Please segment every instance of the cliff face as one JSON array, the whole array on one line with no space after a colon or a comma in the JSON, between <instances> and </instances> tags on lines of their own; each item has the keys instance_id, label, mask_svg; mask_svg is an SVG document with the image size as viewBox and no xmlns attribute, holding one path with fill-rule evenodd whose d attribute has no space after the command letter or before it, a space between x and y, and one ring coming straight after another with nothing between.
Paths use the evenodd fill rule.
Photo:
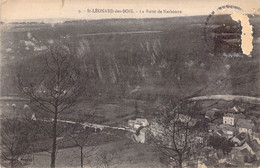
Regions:
<instances>
[{"instance_id":1,"label":"cliff face","mask_svg":"<svg viewBox=\"0 0 260 168\"><path fill-rule=\"evenodd\" d=\"M204 94L238 94L256 96L259 91L257 79L259 68L259 43L255 43L251 58L245 57L228 57L228 54L239 54L241 51L235 47L231 51L219 50L219 42L217 48L208 45L205 40L204 23L207 17L193 17L161 19L146 19L138 20L132 19L120 21L118 20L108 20L71 22L67 23L52 25L44 24L17 24L4 27L1 39L3 46L1 51L2 57L1 94L5 95L12 92L17 92L15 81L16 72L24 73L29 78L40 78L41 60L39 55L45 51L47 46L65 39L71 40L76 49L76 54L81 63L80 67L87 74L90 96L102 95L111 97L127 97L141 99L152 99L159 95L188 95L201 89L203 89ZM215 32L219 33L220 27L216 25L207 29L207 32ZM260 19L256 18L253 23L257 26ZM259 32L254 32L255 39L259 38ZM225 44L224 48L231 44Z\"/></svg>"}]
</instances>

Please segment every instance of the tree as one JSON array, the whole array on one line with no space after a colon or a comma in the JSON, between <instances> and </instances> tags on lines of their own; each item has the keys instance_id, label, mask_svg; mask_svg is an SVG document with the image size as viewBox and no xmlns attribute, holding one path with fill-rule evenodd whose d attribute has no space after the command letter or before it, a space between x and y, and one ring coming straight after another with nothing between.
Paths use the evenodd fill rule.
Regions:
<instances>
[{"instance_id":1,"label":"tree","mask_svg":"<svg viewBox=\"0 0 260 168\"><path fill-rule=\"evenodd\" d=\"M72 125L71 129L72 134L69 135L69 136L74 142L77 148L78 147L80 150L80 162L81 168L85 167L84 166L84 159L88 158L92 156L91 153L96 147L93 142L92 135L93 132L96 132L96 130L97 129L93 128L92 120L93 122L94 113L90 115L89 115L87 119L85 120L80 119L77 123L77 124ZM84 153L84 147L89 144L93 147L86 153Z\"/></svg>"},{"instance_id":2,"label":"tree","mask_svg":"<svg viewBox=\"0 0 260 168\"><path fill-rule=\"evenodd\" d=\"M152 144L169 160L177 162L178 167L183 167L183 162L194 157L198 154L199 150L203 148L204 144L200 142L197 138L198 129L195 125L194 117L197 110L196 103L185 100L179 100L171 101L158 115L156 121L152 125L150 129L150 139Z\"/></svg>"},{"instance_id":3,"label":"tree","mask_svg":"<svg viewBox=\"0 0 260 168\"><path fill-rule=\"evenodd\" d=\"M209 145L213 147L215 149L221 149L224 155L227 155L232 149L233 146L234 148L234 143L224 137L216 136L210 136L209 139Z\"/></svg>"},{"instance_id":4,"label":"tree","mask_svg":"<svg viewBox=\"0 0 260 168\"><path fill-rule=\"evenodd\" d=\"M101 150L98 154L96 158L98 167L104 168L108 168L111 167L111 166L116 164L116 162L115 163L116 155L117 155L116 151L109 151L111 152ZM122 163L119 160L119 163L117 163L118 164Z\"/></svg>"},{"instance_id":5,"label":"tree","mask_svg":"<svg viewBox=\"0 0 260 168\"><path fill-rule=\"evenodd\" d=\"M23 120L18 118L16 114L16 107L17 106L13 105L13 117L9 117L5 116L4 117L1 122L1 156L2 161L8 161L11 168L12 167L16 167L20 165L21 164L19 160L23 158L25 155L30 153L30 143L29 136L30 134L28 130L27 125Z\"/></svg>"},{"instance_id":6,"label":"tree","mask_svg":"<svg viewBox=\"0 0 260 168\"><path fill-rule=\"evenodd\" d=\"M84 81L84 76L79 68L79 62L76 58L76 54L70 48L66 46L61 44L61 45L50 46L46 51L41 57L39 65L42 64L43 66L40 72L37 77L29 80L25 82L26 76L18 75L18 80L19 88L25 96L29 98L31 102L30 106L34 112L40 116L48 117L52 127L48 133L52 138L51 161L51 167L55 167L57 144L56 139L58 135L57 131L58 121L63 114L70 113L69 109L75 105L77 101L84 93L86 89ZM40 120L43 121L44 119Z\"/></svg>"}]
</instances>

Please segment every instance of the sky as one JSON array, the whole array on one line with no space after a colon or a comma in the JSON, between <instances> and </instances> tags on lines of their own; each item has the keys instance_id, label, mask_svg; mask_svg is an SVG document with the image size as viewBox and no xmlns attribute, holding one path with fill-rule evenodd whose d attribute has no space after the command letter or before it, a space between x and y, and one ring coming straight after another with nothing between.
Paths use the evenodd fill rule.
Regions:
<instances>
[{"instance_id":1,"label":"sky","mask_svg":"<svg viewBox=\"0 0 260 168\"><path fill-rule=\"evenodd\" d=\"M260 0L105 0L36 0L1 0L1 21L5 22L20 21L45 21L50 20L55 22L74 19L85 19L90 20L114 18L150 18L171 17L184 16L205 15L209 15L213 11L220 13L227 12L226 10L218 11L217 8L226 5L233 5L242 8L244 13L259 14L260 10ZM92 13L96 9L110 9L114 10L113 13ZM115 13L116 9L122 10L123 9L129 9L133 11L133 13ZM175 13L158 13L158 10L168 10L175 11ZM156 11L156 13L150 13L145 10L153 11L152 10ZM143 11L143 13L139 11Z\"/></svg>"}]
</instances>

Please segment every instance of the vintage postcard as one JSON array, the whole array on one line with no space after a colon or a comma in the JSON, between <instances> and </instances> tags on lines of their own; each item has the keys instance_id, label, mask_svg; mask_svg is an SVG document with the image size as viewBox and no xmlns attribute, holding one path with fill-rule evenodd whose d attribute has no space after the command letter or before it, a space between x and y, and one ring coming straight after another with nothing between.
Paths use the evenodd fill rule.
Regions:
<instances>
[{"instance_id":1,"label":"vintage postcard","mask_svg":"<svg viewBox=\"0 0 260 168\"><path fill-rule=\"evenodd\" d=\"M1 0L0 27L0 134L0 167L55 167L150 168L181 167L185 168L228 167L260 167L260 12L260 0L120 0Z\"/></svg>"}]
</instances>

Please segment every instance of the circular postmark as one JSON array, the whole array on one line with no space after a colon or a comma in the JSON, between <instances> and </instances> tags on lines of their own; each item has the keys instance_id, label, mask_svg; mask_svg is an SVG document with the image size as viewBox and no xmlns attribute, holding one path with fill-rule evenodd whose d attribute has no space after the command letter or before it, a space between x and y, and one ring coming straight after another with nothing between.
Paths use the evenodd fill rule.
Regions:
<instances>
[{"instance_id":1,"label":"circular postmark","mask_svg":"<svg viewBox=\"0 0 260 168\"><path fill-rule=\"evenodd\" d=\"M220 56L235 57L241 57L243 56L243 52L241 47L241 43L242 30L241 22L238 21L240 20L234 20L234 18L232 18L233 13L238 13L242 15L243 10L240 7L232 5L224 5L226 6L222 6L218 7L215 11L213 11L208 15L204 24L204 29L203 33L204 39L206 43L208 52L214 55Z\"/></svg>"}]
</instances>

